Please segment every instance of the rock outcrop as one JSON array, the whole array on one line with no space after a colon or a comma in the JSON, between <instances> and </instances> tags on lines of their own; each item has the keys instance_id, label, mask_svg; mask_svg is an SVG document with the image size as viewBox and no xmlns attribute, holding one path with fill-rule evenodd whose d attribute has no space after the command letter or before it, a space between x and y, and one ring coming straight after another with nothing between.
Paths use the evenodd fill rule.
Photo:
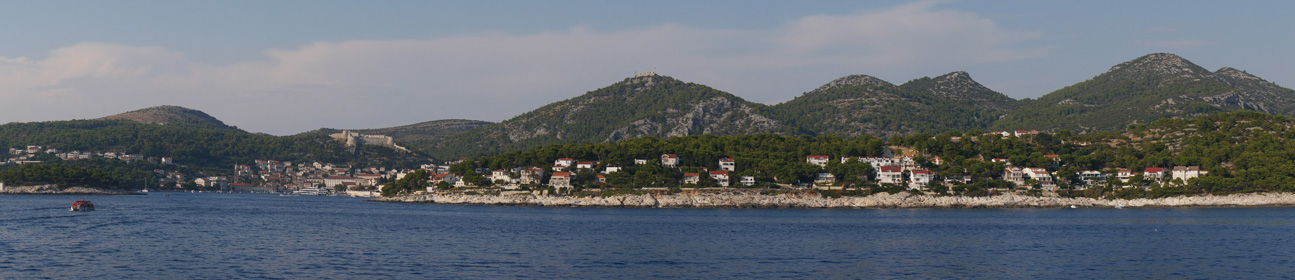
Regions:
<instances>
[{"instance_id":1,"label":"rock outcrop","mask_svg":"<svg viewBox=\"0 0 1295 280\"><path fill-rule=\"evenodd\" d=\"M0 190L0 194L35 194L74 195L116 195L133 194L133 192L117 190L106 190L84 187L63 187L56 185L39 185L35 186L7 186Z\"/></svg>"}]
</instances>

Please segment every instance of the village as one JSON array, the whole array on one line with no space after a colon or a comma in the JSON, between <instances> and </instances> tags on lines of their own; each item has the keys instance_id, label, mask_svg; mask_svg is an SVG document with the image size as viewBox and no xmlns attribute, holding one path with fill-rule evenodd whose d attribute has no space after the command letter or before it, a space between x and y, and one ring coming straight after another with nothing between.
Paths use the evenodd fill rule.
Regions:
<instances>
[{"instance_id":1,"label":"village","mask_svg":"<svg viewBox=\"0 0 1295 280\"><path fill-rule=\"evenodd\" d=\"M910 156L878 157L853 157L847 156L836 158L839 163L858 162L867 164L873 170L860 178L873 184L848 186L826 169L833 158L825 155L808 155L803 162L824 168L811 181L790 184L759 181L756 176L735 174L740 169L733 158L722 158L717 162L718 170L710 170L706 167L679 166L680 158L675 154L664 154L655 160L640 159L634 160L634 165L657 164L664 168L679 169L699 169L703 172L684 172L678 180L678 187L685 190L702 188L704 179L713 188L740 188L767 187L797 189L841 190L851 187L866 188L873 186L899 186L914 191L928 191L937 186L948 188L971 183L975 180L1003 180L1015 187L996 191L1024 191L1035 190L1050 194L1062 189L1058 183L1055 169L1061 165L1058 155L1045 155L1058 163L1049 167L1027 167L1013 166L1010 160L998 158L991 161L1004 166L1001 175L987 178L974 178L970 176L950 176L941 178ZM558 158L550 168L525 167L491 170L478 169L474 172L483 173L488 186L472 185L463 180L463 174L450 174L444 166L428 170L431 174L426 192L460 192L487 193L491 190L498 190L500 194L529 194L542 195L571 194L577 192L598 192L606 188L620 188L629 187L644 190L668 190L662 187L617 186L609 184L608 177L625 169L595 161L582 161L570 158ZM1171 168L1151 167L1136 171L1130 169L1086 170L1074 174L1075 180L1064 185L1073 190L1084 190L1090 187L1111 185L1127 188L1134 187L1149 188L1155 185L1180 185L1208 173L1197 166L1175 166ZM579 181L577 173L597 173L588 181ZM947 164L941 159L933 156L928 164L938 165ZM407 172L397 174L397 180Z\"/></svg>"},{"instance_id":2,"label":"village","mask_svg":"<svg viewBox=\"0 0 1295 280\"><path fill-rule=\"evenodd\" d=\"M178 165L171 157L150 157L122 152L101 152L65 151L38 145L31 145L23 149L10 147L7 159L0 164L36 164L51 160L71 161L97 159L116 159L128 164L137 161L146 161L157 164L162 168L153 170L157 184L154 185L154 191L197 191L251 193L333 194L359 196L376 196L376 187L389 178L403 176L402 170L371 167L354 167L315 162L295 164L291 161L255 160L253 165L235 165L230 175L203 176L198 173L187 174L175 170ZM412 171L406 168L404 172Z\"/></svg>"},{"instance_id":3,"label":"village","mask_svg":"<svg viewBox=\"0 0 1295 280\"><path fill-rule=\"evenodd\" d=\"M319 195L379 196L383 186L420 170L428 175L423 192L452 192L486 194L568 195L597 193L607 189L630 189L654 191L736 188L816 189L823 190L869 189L875 186L922 192L936 190L941 192L978 181L997 180L1010 183L1011 188L999 187L993 191L1054 193L1060 190L1082 190L1096 186L1142 187L1183 185L1192 179L1209 173L1197 166L1149 167L1142 170L1119 168L1080 171L1075 174L1057 174L1064 163L1058 155L1043 155L1054 163L1049 166L1016 166L1009 159L994 158L986 160L1001 166L1002 173L977 178L964 174L940 176L931 168L948 164L939 157L887 149L882 156L848 156L806 155L803 162L820 168L810 180L790 180L764 176L741 166L732 158L721 158L711 166L684 166L678 154L662 154L658 158L633 160L632 169L653 164L670 171L666 182L614 181L609 178L630 176L622 173L631 168L600 161L557 157L549 167L528 166L493 170L479 167L469 159L435 164L423 164L419 168L353 167L318 162L302 163L273 160L256 160L251 164L236 164L228 175L207 176L160 169L154 170L160 190L260 193L287 193ZM144 160L164 165L176 165L171 157L149 157L121 152L62 152L57 149L32 145L25 149L11 148L6 164L40 163L40 159L52 156L62 160L81 160L95 158L117 159L127 163ZM861 163L868 167L867 172L846 174L831 172L829 166L834 159L838 164ZM348 147L359 141L380 138L346 132L333 137L340 141L347 141ZM985 133L1004 137L1017 137L1039 133L1021 130ZM451 168L466 162L470 168ZM389 138L384 138L386 144L393 145ZM837 178L851 175L858 178Z\"/></svg>"}]
</instances>

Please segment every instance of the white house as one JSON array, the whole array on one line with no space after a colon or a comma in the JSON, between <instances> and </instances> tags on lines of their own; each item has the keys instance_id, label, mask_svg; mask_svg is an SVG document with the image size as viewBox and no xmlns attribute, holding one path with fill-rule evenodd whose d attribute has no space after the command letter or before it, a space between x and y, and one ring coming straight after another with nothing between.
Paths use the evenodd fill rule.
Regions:
<instances>
[{"instance_id":1,"label":"white house","mask_svg":"<svg viewBox=\"0 0 1295 280\"><path fill-rule=\"evenodd\" d=\"M746 186L752 186L756 184L756 181L754 176L742 176L741 179L741 183Z\"/></svg>"},{"instance_id":2,"label":"white house","mask_svg":"<svg viewBox=\"0 0 1295 280\"><path fill-rule=\"evenodd\" d=\"M709 174L710 178L714 180L717 184L724 187L728 187L730 184L730 176L729 171L710 171Z\"/></svg>"},{"instance_id":3,"label":"white house","mask_svg":"<svg viewBox=\"0 0 1295 280\"><path fill-rule=\"evenodd\" d=\"M678 162L679 160L677 155L673 154L663 154L661 157L661 165L665 167L676 167L678 166Z\"/></svg>"},{"instance_id":4,"label":"white house","mask_svg":"<svg viewBox=\"0 0 1295 280\"><path fill-rule=\"evenodd\" d=\"M1010 182L1018 186L1025 185L1026 175L1023 169L1018 167L1009 167L1004 170L1003 180Z\"/></svg>"},{"instance_id":5,"label":"white house","mask_svg":"<svg viewBox=\"0 0 1295 280\"><path fill-rule=\"evenodd\" d=\"M501 170L493 170L491 176L492 181L497 181L501 180L507 183L511 183L512 181L511 175L509 171L500 169Z\"/></svg>"},{"instance_id":6,"label":"white house","mask_svg":"<svg viewBox=\"0 0 1295 280\"><path fill-rule=\"evenodd\" d=\"M898 166L883 166L878 169L878 179L879 183L884 184L902 184L904 181L903 175L902 168Z\"/></svg>"},{"instance_id":7,"label":"white house","mask_svg":"<svg viewBox=\"0 0 1295 280\"><path fill-rule=\"evenodd\" d=\"M1100 172L1095 170L1086 170L1077 173L1078 178L1082 181L1091 183L1105 180L1104 179L1104 175Z\"/></svg>"},{"instance_id":8,"label":"white house","mask_svg":"<svg viewBox=\"0 0 1295 280\"><path fill-rule=\"evenodd\" d=\"M1117 175L1116 177L1122 181L1120 182L1124 182L1127 183L1129 180L1133 175L1133 173L1131 169L1118 169L1117 171Z\"/></svg>"},{"instance_id":9,"label":"white house","mask_svg":"<svg viewBox=\"0 0 1295 280\"><path fill-rule=\"evenodd\" d=\"M461 179L457 176L453 174L449 173L438 173L431 176L431 180L433 185L438 184L441 182L445 182L453 186L463 186L464 184Z\"/></svg>"},{"instance_id":10,"label":"white house","mask_svg":"<svg viewBox=\"0 0 1295 280\"><path fill-rule=\"evenodd\" d=\"M1159 181L1167 177L1166 174L1165 168L1159 167L1149 167L1144 170L1144 179L1150 180Z\"/></svg>"},{"instance_id":11,"label":"white house","mask_svg":"<svg viewBox=\"0 0 1295 280\"><path fill-rule=\"evenodd\" d=\"M531 167L520 170L520 184L537 184L541 182L544 171L543 169L536 167Z\"/></svg>"},{"instance_id":12,"label":"white house","mask_svg":"<svg viewBox=\"0 0 1295 280\"><path fill-rule=\"evenodd\" d=\"M1056 185L1052 174L1043 168L1025 168L1024 170L1029 179L1032 179L1038 182L1042 188L1047 189L1055 189Z\"/></svg>"},{"instance_id":13,"label":"white house","mask_svg":"<svg viewBox=\"0 0 1295 280\"><path fill-rule=\"evenodd\" d=\"M828 156L816 155L811 155L806 158L808 163L818 165L821 167L825 167L830 159L830 157Z\"/></svg>"},{"instance_id":14,"label":"white house","mask_svg":"<svg viewBox=\"0 0 1295 280\"><path fill-rule=\"evenodd\" d=\"M723 158L719 160L719 166L721 170L730 171L735 171L735 160L731 158Z\"/></svg>"},{"instance_id":15,"label":"white house","mask_svg":"<svg viewBox=\"0 0 1295 280\"><path fill-rule=\"evenodd\" d=\"M922 189L928 186L934 179L934 172L929 170L921 169L916 169L911 171L911 181L909 185L909 189Z\"/></svg>"},{"instance_id":16,"label":"white house","mask_svg":"<svg viewBox=\"0 0 1295 280\"><path fill-rule=\"evenodd\" d=\"M604 174L608 174L621 171L621 168L619 167L607 166L602 173Z\"/></svg>"},{"instance_id":17,"label":"white house","mask_svg":"<svg viewBox=\"0 0 1295 280\"><path fill-rule=\"evenodd\" d=\"M586 161L587 162L579 162L576 164L576 168L580 170L587 170L592 169L595 165L595 163Z\"/></svg>"},{"instance_id":18,"label":"white house","mask_svg":"<svg viewBox=\"0 0 1295 280\"><path fill-rule=\"evenodd\" d=\"M699 173L685 173L684 176L682 184L698 184L700 181L700 177Z\"/></svg>"},{"instance_id":19,"label":"white house","mask_svg":"<svg viewBox=\"0 0 1295 280\"><path fill-rule=\"evenodd\" d=\"M637 165L647 164L647 160L645 159L634 159L634 164Z\"/></svg>"},{"instance_id":20,"label":"white house","mask_svg":"<svg viewBox=\"0 0 1295 280\"><path fill-rule=\"evenodd\" d=\"M571 158L560 158L555 161L554 165L555 167L559 166L565 168L570 167L575 164L575 160Z\"/></svg>"},{"instance_id":21,"label":"white house","mask_svg":"<svg viewBox=\"0 0 1295 280\"><path fill-rule=\"evenodd\" d=\"M833 174L825 172L819 172L815 179L815 185L831 185L835 183L835 177Z\"/></svg>"},{"instance_id":22,"label":"white house","mask_svg":"<svg viewBox=\"0 0 1295 280\"><path fill-rule=\"evenodd\" d=\"M896 165L893 159L885 157L864 157L861 161L867 162L872 166L874 170L879 170L883 166L889 166Z\"/></svg>"},{"instance_id":23,"label":"white house","mask_svg":"<svg viewBox=\"0 0 1295 280\"><path fill-rule=\"evenodd\" d=\"M905 156L897 160L897 163L901 166L903 170L909 171L912 170L919 169L920 167L916 161L910 157Z\"/></svg>"},{"instance_id":24,"label":"white house","mask_svg":"<svg viewBox=\"0 0 1295 280\"><path fill-rule=\"evenodd\" d=\"M223 190L228 187L228 181L226 177L220 176L215 176L211 177L207 177L195 179L195 183L200 186L205 187L215 187Z\"/></svg>"},{"instance_id":25,"label":"white house","mask_svg":"<svg viewBox=\"0 0 1295 280\"><path fill-rule=\"evenodd\" d=\"M563 188L571 188L571 173L567 172L555 172L550 178L549 185L559 190Z\"/></svg>"},{"instance_id":26,"label":"white house","mask_svg":"<svg viewBox=\"0 0 1295 280\"><path fill-rule=\"evenodd\" d=\"M1185 183L1190 179L1200 177L1200 176L1208 173L1207 171L1201 170L1199 166L1175 166L1172 171L1172 179L1179 179Z\"/></svg>"}]
</instances>

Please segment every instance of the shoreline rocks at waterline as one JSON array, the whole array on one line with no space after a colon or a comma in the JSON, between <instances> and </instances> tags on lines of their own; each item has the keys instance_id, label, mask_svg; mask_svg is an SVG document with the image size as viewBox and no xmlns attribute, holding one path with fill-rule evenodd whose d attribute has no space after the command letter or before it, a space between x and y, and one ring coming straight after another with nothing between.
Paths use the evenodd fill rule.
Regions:
<instances>
[{"instance_id":1,"label":"shoreline rocks at waterline","mask_svg":"<svg viewBox=\"0 0 1295 280\"><path fill-rule=\"evenodd\" d=\"M138 194L133 192L120 190L107 190L85 187L62 187L58 185L37 185L35 186L7 186L2 190L0 190L0 195L8 194L15 195L33 194L38 195L123 195Z\"/></svg>"},{"instance_id":2,"label":"shoreline rocks at waterline","mask_svg":"<svg viewBox=\"0 0 1295 280\"><path fill-rule=\"evenodd\" d=\"M755 193L694 193L690 194L634 194L587 197L557 196L511 195L425 194L372 199L381 202L487 205L550 206L559 207L651 207L674 208L1032 208L1111 207L1236 207L1295 206L1295 194L1285 193L1270 193L1238 194L1222 196L1191 196L1151 199L1103 199L1079 198L1040 197L1012 194L981 197L913 195L908 193L890 194L883 193L864 197L850 197L828 198L815 195L795 194L766 195Z\"/></svg>"}]
</instances>

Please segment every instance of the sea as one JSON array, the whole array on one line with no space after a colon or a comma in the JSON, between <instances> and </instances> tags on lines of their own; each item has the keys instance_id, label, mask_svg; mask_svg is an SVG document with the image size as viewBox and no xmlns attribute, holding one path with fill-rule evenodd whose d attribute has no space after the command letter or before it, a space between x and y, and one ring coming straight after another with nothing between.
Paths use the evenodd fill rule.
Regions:
<instances>
[{"instance_id":1,"label":"sea","mask_svg":"<svg viewBox=\"0 0 1295 280\"><path fill-rule=\"evenodd\" d=\"M0 195L0 279L628 279L1222 279L1295 278L1295 208L1027 209L711 209L567 208L381 203L346 197L152 192L147 195L101 196L38 195ZM80 199L93 200L97 212L69 212L69 205Z\"/></svg>"}]
</instances>

